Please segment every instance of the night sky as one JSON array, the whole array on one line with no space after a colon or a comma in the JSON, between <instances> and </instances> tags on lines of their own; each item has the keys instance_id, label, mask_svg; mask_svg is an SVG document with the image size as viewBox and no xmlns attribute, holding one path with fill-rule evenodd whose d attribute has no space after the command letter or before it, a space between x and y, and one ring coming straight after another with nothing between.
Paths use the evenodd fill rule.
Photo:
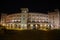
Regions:
<instances>
[{"instance_id":1,"label":"night sky","mask_svg":"<svg viewBox=\"0 0 60 40\"><path fill-rule=\"evenodd\" d=\"M29 12L42 12L47 13L48 11L52 11L57 8L59 9L60 8L59 3L59 1L53 1L55 0L51 1L45 0L40 1L36 0L37 1L27 0L4 0L0 1L0 13L13 13L20 12L20 8L24 8L22 7L26 8L24 7L29 8Z\"/></svg>"}]
</instances>

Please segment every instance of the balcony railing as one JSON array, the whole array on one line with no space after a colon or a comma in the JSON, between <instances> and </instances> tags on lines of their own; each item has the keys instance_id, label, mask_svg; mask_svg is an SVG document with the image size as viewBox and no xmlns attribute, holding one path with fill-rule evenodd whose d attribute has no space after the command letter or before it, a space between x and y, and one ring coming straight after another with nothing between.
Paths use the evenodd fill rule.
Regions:
<instances>
[{"instance_id":1,"label":"balcony railing","mask_svg":"<svg viewBox=\"0 0 60 40\"><path fill-rule=\"evenodd\" d=\"M36 21L28 21L28 23L48 23L48 21L43 21L45 22L40 21L42 22Z\"/></svg>"}]
</instances>

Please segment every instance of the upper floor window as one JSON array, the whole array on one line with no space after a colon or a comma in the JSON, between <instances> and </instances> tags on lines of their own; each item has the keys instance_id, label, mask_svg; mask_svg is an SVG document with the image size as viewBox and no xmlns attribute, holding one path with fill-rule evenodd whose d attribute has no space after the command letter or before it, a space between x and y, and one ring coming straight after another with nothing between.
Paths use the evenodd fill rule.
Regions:
<instances>
[{"instance_id":1,"label":"upper floor window","mask_svg":"<svg viewBox=\"0 0 60 40\"><path fill-rule=\"evenodd\" d=\"M39 16L42 17L42 15Z\"/></svg>"},{"instance_id":2,"label":"upper floor window","mask_svg":"<svg viewBox=\"0 0 60 40\"><path fill-rule=\"evenodd\" d=\"M31 15L34 16L36 15Z\"/></svg>"},{"instance_id":3,"label":"upper floor window","mask_svg":"<svg viewBox=\"0 0 60 40\"><path fill-rule=\"evenodd\" d=\"M23 15L24 17L26 16L24 15Z\"/></svg>"},{"instance_id":4,"label":"upper floor window","mask_svg":"<svg viewBox=\"0 0 60 40\"><path fill-rule=\"evenodd\" d=\"M35 15L38 16L40 15Z\"/></svg>"},{"instance_id":5,"label":"upper floor window","mask_svg":"<svg viewBox=\"0 0 60 40\"><path fill-rule=\"evenodd\" d=\"M29 16L31 16L30 14Z\"/></svg>"},{"instance_id":6,"label":"upper floor window","mask_svg":"<svg viewBox=\"0 0 60 40\"><path fill-rule=\"evenodd\" d=\"M25 20L25 18L22 19Z\"/></svg>"},{"instance_id":7,"label":"upper floor window","mask_svg":"<svg viewBox=\"0 0 60 40\"><path fill-rule=\"evenodd\" d=\"M20 17L22 16L20 15L19 15Z\"/></svg>"},{"instance_id":8,"label":"upper floor window","mask_svg":"<svg viewBox=\"0 0 60 40\"><path fill-rule=\"evenodd\" d=\"M20 19L21 21L21 18Z\"/></svg>"}]
</instances>

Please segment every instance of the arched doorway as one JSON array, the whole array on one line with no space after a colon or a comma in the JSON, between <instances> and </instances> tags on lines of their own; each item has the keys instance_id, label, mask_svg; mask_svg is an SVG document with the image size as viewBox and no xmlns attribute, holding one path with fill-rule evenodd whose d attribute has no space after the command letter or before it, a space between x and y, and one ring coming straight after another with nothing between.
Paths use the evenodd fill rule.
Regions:
<instances>
[{"instance_id":1,"label":"arched doorway","mask_svg":"<svg viewBox=\"0 0 60 40\"><path fill-rule=\"evenodd\" d=\"M15 24L15 28L17 28L17 24Z\"/></svg>"},{"instance_id":2,"label":"arched doorway","mask_svg":"<svg viewBox=\"0 0 60 40\"><path fill-rule=\"evenodd\" d=\"M21 25L19 25L18 28L21 29Z\"/></svg>"},{"instance_id":3,"label":"arched doorway","mask_svg":"<svg viewBox=\"0 0 60 40\"><path fill-rule=\"evenodd\" d=\"M34 23L32 28L35 30L36 30L36 23L35 25Z\"/></svg>"},{"instance_id":4,"label":"arched doorway","mask_svg":"<svg viewBox=\"0 0 60 40\"><path fill-rule=\"evenodd\" d=\"M27 26L27 30L30 30L31 29L31 25L30 27L31 24L28 24Z\"/></svg>"},{"instance_id":5,"label":"arched doorway","mask_svg":"<svg viewBox=\"0 0 60 40\"><path fill-rule=\"evenodd\" d=\"M40 29L40 25L38 24L36 24L36 29L39 30Z\"/></svg>"}]
</instances>

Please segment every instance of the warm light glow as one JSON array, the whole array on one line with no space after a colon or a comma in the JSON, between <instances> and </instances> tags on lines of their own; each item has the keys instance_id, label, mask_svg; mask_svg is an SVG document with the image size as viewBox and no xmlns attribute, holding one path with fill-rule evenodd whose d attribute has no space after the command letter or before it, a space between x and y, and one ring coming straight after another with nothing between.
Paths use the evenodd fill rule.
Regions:
<instances>
[{"instance_id":1,"label":"warm light glow","mask_svg":"<svg viewBox=\"0 0 60 40\"><path fill-rule=\"evenodd\" d=\"M43 26L41 23L40 26Z\"/></svg>"},{"instance_id":2,"label":"warm light glow","mask_svg":"<svg viewBox=\"0 0 60 40\"><path fill-rule=\"evenodd\" d=\"M34 18L33 16L32 18Z\"/></svg>"},{"instance_id":3,"label":"warm light glow","mask_svg":"<svg viewBox=\"0 0 60 40\"><path fill-rule=\"evenodd\" d=\"M13 29L15 25L13 24L12 23L13 27Z\"/></svg>"},{"instance_id":4,"label":"warm light glow","mask_svg":"<svg viewBox=\"0 0 60 40\"><path fill-rule=\"evenodd\" d=\"M2 25L5 26L7 25L3 23Z\"/></svg>"},{"instance_id":5,"label":"warm light glow","mask_svg":"<svg viewBox=\"0 0 60 40\"><path fill-rule=\"evenodd\" d=\"M16 21L18 20L13 20Z\"/></svg>"},{"instance_id":6,"label":"warm light glow","mask_svg":"<svg viewBox=\"0 0 60 40\"><path fill-rule=\"evenodd\" d=\"M29 25L32 26L33 26L33 24Z\"/></svg>"},{"instance_id":7,"label":"warm light glow","mask_svg":"<svg viewBox=\"0 0 60 40\"><path fill-rule=\"evenodd\" d=\"M23 26L23 24L20 25Z\"/></svg>"},{"instance_id":8,"label":"warm light glow","mask_svg":"<svg viewBox=\"0 0 60 40\"><path fill-rule=\"evenodd\" d=\"M11 21L14 22L14 20Z\"/></svg>"},{"instance_id":9,"label":"warm light glow","mask_svg":"<svg viewBox=\"0 0 60 40\"><path fill-rule=\"evenodd\" d=\"M40 17L35 17L38 18Z\"/></svg>"},{"instance_id":10,"label":"warm light glow","mask_svg":"<svg viewBox=\"0 0 60 40\"><path fill-rule=\"evenodd\" d=\"M41 21L40 19L39 22Z\"/></svg>"},{"instance_id":11,"label":"warm light glow","mask_svg":"<svg viewBox=\"0 0 60 40\"><path fill-rule=\"evenodd\" d=\"M44 20L41 21L44 22Z\"/></svg>"},{"instance_id":12,"label":"warm light glow","mask_svg":"<svg viewBox=\"0 0 60 40\"><path fill-rule=\"evenodd\" d=\"M53 25L50 26L53 28Z\"/></svg>"},{"instance_id":13,"label":"warm light glow","mask_svg":"<svg viewBox=\"0 0 60 40\"><path fill-rule=\"evenodd\" d=\"M47 24L43 25L46 26L47 26Z\"/></svg>"},{"instance_id":14,"label":"warm light glow","mask_svg":"<svg viewBox=\"0 0 60 40\"><path fill-rule=\"evenodd\" d=\"M45 28L41 30L47 31L49 31Z\"/></svg>"},{"instance_id":15,"label":"warm light glow","mask_svg":"<svg viewBox=\"0 0 60 40\"><path fill-rule=\"evenodd\" d=\"M49 23L48 26L49 28Z\"/></svg>"},{"instance_id":16,"label":"warm light glow","mask_svg":"<svg viewBox=\"0 0 60 40\"><path fill-rule=\"evenodd\" d=\"M5 26L10 26L8 24Z\"/></svg>"},{"instance_id":17,"label":"warm light glow","mask_svg":"<svg viewBox=\"0 0 60 40\"><path fill-rule=\"evenodd\" d=\"M28 25L25 24L24 26L26 27Z\"/></svg>"},{"instance_id":18,"label":"warm light glow","mask_svg":"<svg viewBox=\"0 0 60 40\"><path fill-rule=\"evenodd\" d=\"M34 21L37 22L37 20Z\"/></svg>"},{"instance_id":19,"label":"warm light glow","mask_svg":"<svg viewBox=\"0 0 60 40\"><path fill-rule=\"evenodd\" d=\"M37 27L37 23L35 26Z\"/></svg>"},{"instance_id":20,"label":"warm light glow","mask_svg":"<svg viewBox=\"0 0 60 40\"><path fill-rule=\"evenodd\" d=\"M29 13L28 10L29 12L28 8L22 8L21 10L22 14L19 14L21 13L6 15L8 14L4 15L6 14L1 15L1 19L0 23L2 23L0 25L4 26L9 29L17 29L15 30L20 29L22 29L23 30L27 28L29 29L33 29L33 28L45 30L50 29L59 29L60 25L59 26L60 21L59 17L60 19L60 14L58 13L57 15L57 11L55 14L55 12L51 13L53 12L46 14L34 13ZM28 28L27 26L28 24ZM25 21L25 19L26 19L26 20ZM30 24L32 25L29 25ZM35 24L36 24L36 25L35 26Z\"/></svg>"},{"instance_id":21,"label":"warm light glow","mask_svg":"<svg viewBox=\"0 0 60 40\"><path fill-rule=\"evenodd\" d=\"M19 19L18 21L20 21Z\"/></svg>"}]
</instances>

